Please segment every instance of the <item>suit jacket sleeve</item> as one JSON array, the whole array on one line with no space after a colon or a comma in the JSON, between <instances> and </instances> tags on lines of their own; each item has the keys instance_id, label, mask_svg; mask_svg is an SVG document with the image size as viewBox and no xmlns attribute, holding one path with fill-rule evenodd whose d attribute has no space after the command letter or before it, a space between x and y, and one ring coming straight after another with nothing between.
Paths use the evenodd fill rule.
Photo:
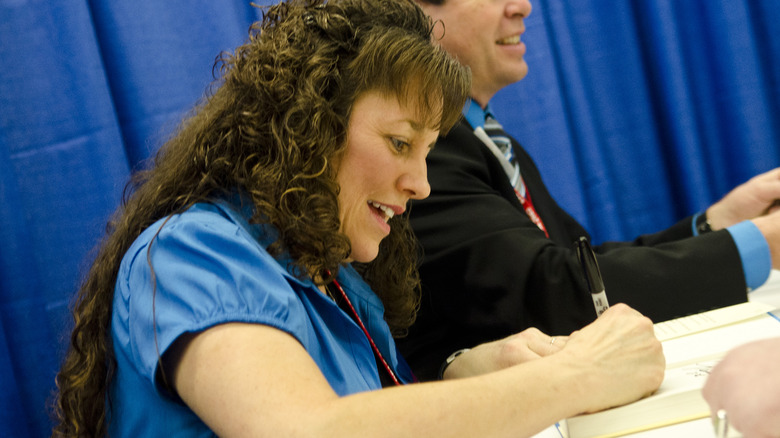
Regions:
<instances>
[{"instance_id":1,"label":"suit jacket sleeve","mask_svg":"<svg viewBox=\"0 0 780 438\"><path fill-rule=\"evenodd\" d=\"M427 160L432 193L428 199L414 202L411 209L412 225L425 253L420 271L423 283L423 299L418 319L407 338L399 340L399 345L420 379L434 379L442 362L454 350L501 338L533 326L551 334L568 334L595 319L595 312L572 245L576 238L588 233L551 198L531 157L516 143L515 150L531 198L550 235L549 240L525 214L499 163L473 134L468 124L462 122L445 137L441 138ZM641 236L634 241L608 243L595 248L610 303L627 303L652 319L658 321L745 301L747 296L740 258L730 234L725 230L692 237L691 218L655 234Z\"/></svg>"}]
</instances>

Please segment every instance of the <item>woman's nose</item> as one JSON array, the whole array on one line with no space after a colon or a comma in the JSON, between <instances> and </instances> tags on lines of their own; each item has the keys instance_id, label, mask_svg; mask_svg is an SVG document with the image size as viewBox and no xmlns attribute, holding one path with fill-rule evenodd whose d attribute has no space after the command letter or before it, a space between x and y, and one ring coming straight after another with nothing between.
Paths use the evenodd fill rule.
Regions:
<instances>
[{"instance_id":1,"label":"woman's nose","mask_svg":"<svg viewBox=\"0 0 780 438\"><path fill-rule=\"evenodd\" d=\"M431 189L427 177L427 165L425 159L416 159L412 162L407 170L398 180L399 188L406 193L412 199L422 199L426 198L430 195Z\"/></svg>"}]
</instances>

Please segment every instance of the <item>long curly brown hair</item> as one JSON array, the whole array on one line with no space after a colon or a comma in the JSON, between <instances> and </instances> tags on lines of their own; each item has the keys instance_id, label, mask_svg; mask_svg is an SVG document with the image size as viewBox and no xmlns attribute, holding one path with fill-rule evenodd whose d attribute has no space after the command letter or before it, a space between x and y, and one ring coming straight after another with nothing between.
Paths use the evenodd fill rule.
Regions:
<instances>
[{"instance_id":1,"label":"long curly brown hair","mask_svg":"<svg viewBox=\"0 0 780 438\"><path fill-rule=\"evenodd\" d=\"M288 252L296 263L298 275L331 272L322 282L330 282L350 252L349 239L339 231L338 188L331 163L344 148L351 105L361 93L377 90L397 97L406 105L417 110L429 126L446 131L456 123L469 90L469 72L431 43L432 23L412 0L292 0L264 9L263 19L251 27L248 41L232 53L223 53L214 68L220 74L213 91L198 105L159 151L151 167L134 175L126 190L123 205L112 218L107 234L78 294L73 313L75 323L69 351L57 378L58 392L54 408L58 423L52 436L104 436L107 432L108 391L116 365L110 334L113 294L119 266L125 252L142 231L160 219L182 211L198 202L214 201L237 191L247 194L256 207L252 221L270 223L279 231L279 239L268 249L273 253ZM386 320L395 334L402 333L413 321L419 299L416 266L416 244L405 216L391 219L391 234L382 242L378 258L358 268L386 306Z\"/></svg>"}]
</instances>

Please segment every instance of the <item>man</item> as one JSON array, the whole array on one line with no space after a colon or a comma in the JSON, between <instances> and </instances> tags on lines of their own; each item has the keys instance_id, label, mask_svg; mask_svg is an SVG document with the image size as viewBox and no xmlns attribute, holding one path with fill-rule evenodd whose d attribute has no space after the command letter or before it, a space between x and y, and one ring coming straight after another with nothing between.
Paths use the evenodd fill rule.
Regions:
<instances>
[{"instance_id":1,"label":"man","mask_svg":"<svg viewBox=\"0 0 780 438\"><path fill-rule=\"evenodd\" d=\"M418 0L429 16L444 23L443 47L472 70L471 100L464 109L465 119L438 142L428 159L431 196L412 205L412 225L425 250L422 267L423 295L420 313L407 338L400 340L401 349L421 380L433 379L466 348L506 336L532 326L550 334L569 334L597 317L572 242L589 233L557 204L548 192L530 155L514 140L510 141L514 157L506 158L495 152L497 143L474 131L479 127L496 134L493 128L485 126L489 100L501 89L524 78L529 68L523 58L526 49L521 39L525 19L532 11L528 0ZM780 268L780 215L773 203L780 198L780 168L751 179L702 213L655 234L642 236L632 242L608 243L595 248L610 303L624 302L657 321L746 301L746 291L765 282L771 267Z\"/></svg>"}]
</instances>

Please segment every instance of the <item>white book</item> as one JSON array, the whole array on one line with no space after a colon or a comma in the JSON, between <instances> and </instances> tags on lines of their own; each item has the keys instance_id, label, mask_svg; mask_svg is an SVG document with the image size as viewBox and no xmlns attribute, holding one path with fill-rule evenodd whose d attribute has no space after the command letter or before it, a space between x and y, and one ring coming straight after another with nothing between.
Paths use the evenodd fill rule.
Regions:
<instances>
[{"instance_id":1,"label":"white book","mask_svg":"<svg viewBox=\"0 0 780 438\"><path fill-rule=\"evenodd\" d=\"M662 323L656 324L656 334L661 339L667 361L667 367L664 379L658 390L649 396L632 403L595 413L576 416L566 420L569 438L600 438L619 437L629 434L706 417L710 415L709 408L701 394L701 390L711 369L728 351L737 346L754 340L780 336L780 320L767 310L774 310L770 307L753 301Z\"/></svg>"}]
</instances>

